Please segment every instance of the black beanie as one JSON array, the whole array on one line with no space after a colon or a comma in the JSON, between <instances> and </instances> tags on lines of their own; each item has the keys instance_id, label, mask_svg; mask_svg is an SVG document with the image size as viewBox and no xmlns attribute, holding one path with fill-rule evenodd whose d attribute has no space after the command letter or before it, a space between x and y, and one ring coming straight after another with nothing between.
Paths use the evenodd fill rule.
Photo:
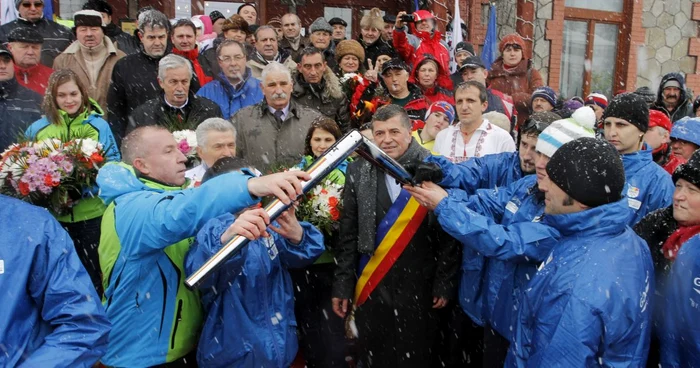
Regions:
<instances>
[{"instance_id":1,"label":"black beanie","mask_svg":"<svg viewBox=\"0 0 700 368\"><path fill-rule=\"evenodd\" d=\"M603 121L608 117L612 117L626 120L631 124L637 127L640 131L645 132L648 130L649 124L649 111L648 106L643 97L635 93L624 93L615 96L604 111L602 118Z\"/></svg>"},{"instance_id":2,"label":"black beanie","mask_svg":"<svg viewBox=\"0 0 700 368\"><path fill-rule=\"evenodd\" d=\"M579 138L563 145L556 151L547 165L546 170L550 180L563 190L568 195L579 202L589 207L595 207L621 200L621 194L625 184L625 172L621 158L615 147L604 141L593 138Z\"/></svg>"},{"instance_id":3,"label":"black beanie","mask_svg":"<svg viewBox=\"0 0 700 368\"><path fill-rule=\"evenodd\" d=\"M678 179L683 179L700 188L700 150L696 150L691 156L689 160L685 163L677 167L673 174L672 178L674 183L676 183Z\"/></svg>"},{"instance_id":4,"label":"black beanie","mask_svg":"<svg viewBox=\"0 0 700 368\"><path fill-rule=\"evenodd\" d=\"M111 16L113 12L112 6L105 1L101 0L90 0L83 5L82 10L93 10L97 11L101 13L105 13Z\"/></svg>"}]
</instances>

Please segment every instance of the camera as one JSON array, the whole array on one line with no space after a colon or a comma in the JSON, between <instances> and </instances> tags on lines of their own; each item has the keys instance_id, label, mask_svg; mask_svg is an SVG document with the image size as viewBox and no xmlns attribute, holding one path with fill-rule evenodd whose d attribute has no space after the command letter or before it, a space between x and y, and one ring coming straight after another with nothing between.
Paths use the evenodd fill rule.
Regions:
<instances>
[{"instance_id":1,"label":"camera","mask_svg":"<svg viewBox=\"0 0 700 368\"><path fill-rule=\"evenodd\" d=\"M404 14L406 15L402 15L400 18L402 22L413 23L415 22L415 18L413 14Z\"/></svg>"}]
</instances>

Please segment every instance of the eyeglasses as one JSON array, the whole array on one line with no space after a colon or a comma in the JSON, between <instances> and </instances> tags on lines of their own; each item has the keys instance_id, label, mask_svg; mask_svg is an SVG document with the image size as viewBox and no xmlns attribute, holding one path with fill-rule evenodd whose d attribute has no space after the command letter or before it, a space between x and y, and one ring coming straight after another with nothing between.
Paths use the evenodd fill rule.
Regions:
<instances>
[{"instance_id":1,"label":"eyeglasses","mask_svg":"<svg viewBox=\"0 0 700 368\"><path fill-rule=\"evenodd\" d=\"M41 8L45 5L44 4L43 2L38 2L30 3L32 2L29 2L25 3L21 3L22 7L26 8L30 8L33 6L36 8Z\"/></svg>"},{"instance_id":2,"label":"eyeglasses","mask_svg":"<svg viewBox=\"0 0 700 368\"><path fill-rule=\"evenodd\" d=\"M240 55L240 54L232 57L230 56L222 56L218 58L222 63L229 64L235 60L235 61L239 62L245 60L246 57L244 55Z\"/></svg>"}]
</instances>

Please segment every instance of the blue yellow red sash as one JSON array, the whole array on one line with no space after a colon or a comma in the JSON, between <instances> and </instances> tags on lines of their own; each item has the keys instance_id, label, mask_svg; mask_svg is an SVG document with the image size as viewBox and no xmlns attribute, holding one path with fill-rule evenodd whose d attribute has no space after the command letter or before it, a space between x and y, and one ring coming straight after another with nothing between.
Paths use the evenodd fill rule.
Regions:
<instances>
[{"instance_id":1,"label":"blue yellow red sash","mask_svg":"<svg viewBox=\"0 0 700 368\"><path fill-rule=\"evenodd\" d=\"M378 226L375 241L375 250L373 256L361 255L358 273L359 277L355 290L354 305L358 307L364 303L375 288L387 273L402 253L415 234L426 215L428 210L420 205L406 190L402 191Z\"/></svg>"}]
</instances>

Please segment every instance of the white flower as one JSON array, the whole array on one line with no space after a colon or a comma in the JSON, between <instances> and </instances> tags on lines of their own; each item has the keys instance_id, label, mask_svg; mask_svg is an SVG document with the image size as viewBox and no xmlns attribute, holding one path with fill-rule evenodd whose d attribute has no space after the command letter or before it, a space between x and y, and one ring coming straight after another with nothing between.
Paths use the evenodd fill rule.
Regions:
<instances>
[{"instance_id":1,"label":"white flower","mask_svg":"<svg viewBox=\"0 0 700 368\"><path fill-rule=\"evenodd\" d=\"M174 137L177 142L181 142L184 138L190 147L195 147L197 146L197 142L196 135L195 131L189 130L179 130L181 131L176 131L172 133Z\"/></svg>"},{"instance_id":2,"label":"white flower","mask_svg":"<svg viewBox=\"0 0 700 368\"><path fill-rule=\"evenodd\" d=\"M80 146L81 151L86 157L90 157L94 153L98 152L102 147L100 143L90 138L78 139L77 142Z\"/></svg>"},{"instance_id":3,"label":"white flower","mask_svg":"<svg viewBox=\"0 0 700 368\"><path fill-rule=\"evenodd\" d=\"M341 83L344 83L350 79L351 79L358 75L355 73L347 73L343 75L340 80Z\"/></svg>"},{"instance_id":4,"label":"white flower","mask_svg":"<svg viewBox=\"0 0 700 368\"><path fill-rule=\"evenodd\" d=\"M47 149L51 152L53 153L57 152L63 148L63 142L57 139L51 138L47 139L45 139L40 141L33 144L33 148L43 150L43 149Z\"/></svg>"}]
</instances>

